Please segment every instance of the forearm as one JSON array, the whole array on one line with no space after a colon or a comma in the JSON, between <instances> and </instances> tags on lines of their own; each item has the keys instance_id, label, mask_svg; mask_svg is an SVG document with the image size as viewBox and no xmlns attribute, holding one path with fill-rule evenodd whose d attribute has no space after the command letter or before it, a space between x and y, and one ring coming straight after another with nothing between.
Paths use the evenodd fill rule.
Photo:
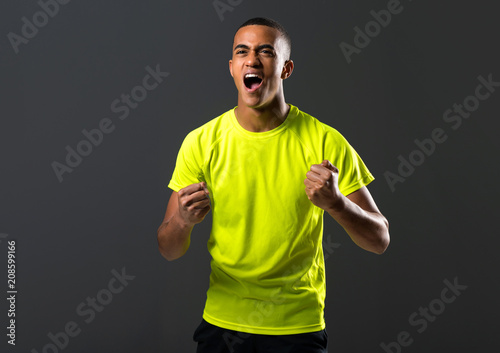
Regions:
<instances>
[{"instance_id":1,"label":"forearm","mask_svg":"<svg viewBox=\"0 0 500 353\"><path fill-rule=\"evenodd\" d=\"M157 234L159 249L163 257L170 261L177 259L184 255L188 249L190 244L190 236L194 225L189 225L182 221L182 220L178 215L174 215L170 220L163 223L159 228Z\"/></svg>"},{"instance_id":2,"label":"forearm","mask_svg":"<svg viewBox=\"0 0 500 353\"><path fill-rule=\"evenodd\" d=\"M343 195L341 196L342 202L337 203L335 208L329 208L325 210L343 227L354 242L360 247L368 251L378 254L382 254L386 249L389 243L389 227L387 219L380 213L366 211Z\"/></svg>"}]
</instances>

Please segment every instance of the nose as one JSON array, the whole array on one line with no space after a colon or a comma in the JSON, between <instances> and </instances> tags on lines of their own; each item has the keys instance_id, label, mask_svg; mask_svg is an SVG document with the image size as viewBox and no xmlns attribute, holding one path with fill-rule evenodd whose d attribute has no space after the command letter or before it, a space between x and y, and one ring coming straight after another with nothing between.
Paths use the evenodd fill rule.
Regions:
<instances>
[{"instance_id":1,"label":"nose","mask_svg":"<svg viewBox=\"0 0 500 353\"><path fill-rule=\"evenodd\" d=\"M253 51L250 51L247 56L246 65L252 67L254 67L260 65L260 60L258 54Z\"/></svg>"}]
</instances>

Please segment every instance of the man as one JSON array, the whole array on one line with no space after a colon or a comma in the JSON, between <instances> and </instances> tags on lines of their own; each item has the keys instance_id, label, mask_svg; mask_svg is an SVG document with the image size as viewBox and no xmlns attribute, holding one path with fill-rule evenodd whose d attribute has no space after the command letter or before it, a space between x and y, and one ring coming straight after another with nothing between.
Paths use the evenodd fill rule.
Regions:
<instances>
[{"instance_id":1,"label":"man","mask_svg":"<svg viewBox=\"0 0 500 353\"><path fill-rule=\"evenodd\" d=\"M207 247L212 257L210 281L203 318L193 337L198 344L198 352L295 352L306 353L327 352L327 333L324 319L325 279L322 243L324 210L338 222L358 246L373 253L382 254L389 244L388 222L378 209L366 186L374 179L357 153L336 130L285 102L282 82L292 74L294 63L290 60L291 42L286 30L275 21L257 17L244 23L235 34L229 69L238 91L238 106L189 133L181 146L172 178L168 186L173 190L162 225L158 229L159 252L169 261L183 256L189 247L191 230L213 209L213 224Z\"/></svg>"}]
</instances>

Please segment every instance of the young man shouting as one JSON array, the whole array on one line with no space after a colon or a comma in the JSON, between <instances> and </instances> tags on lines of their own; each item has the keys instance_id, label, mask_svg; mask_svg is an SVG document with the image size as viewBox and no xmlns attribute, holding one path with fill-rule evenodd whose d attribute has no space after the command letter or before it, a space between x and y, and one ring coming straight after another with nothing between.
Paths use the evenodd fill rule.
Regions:
<instances>
[{"instance_id":1,"label":"young man shouting","mask_svg":"<svg viewBox=\"0 0 500 353\"><path fill-rule=\"evenodd\" d=\"M284 101L283 83L292 73L295 64L290 60L291 44L290 37L281 25L271 19L255 18L244 23L235 34L229 69L238 91L238 106L189 133L182 144L169 186L173 191L168 204L164 220L158 230L159 250L166 259L173 260L183 256L189 247L192 229L213 209L213 224L207 248L212 256L210 282L202 321L192 337L198 344L198 353L289 352L312 353L327 352L327 335L324 317L324 304L326 292L324 259L322 245L324 211L339 223L358 246L373 253L382 254L389 244L388 222L380 212L366 187L374 178L356 152L336 130Z\"/></svg>"}]
</instances>

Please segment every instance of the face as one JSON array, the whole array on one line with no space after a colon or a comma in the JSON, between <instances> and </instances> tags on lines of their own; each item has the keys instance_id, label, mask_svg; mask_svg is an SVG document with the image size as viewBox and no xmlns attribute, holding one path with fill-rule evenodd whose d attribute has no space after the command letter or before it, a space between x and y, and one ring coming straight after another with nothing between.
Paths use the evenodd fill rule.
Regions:
<instances>
[{"instance_id":1,"label":"face","mask_svg":"<svg viewBox=\"0 0 500 353\"><path fill-rule=\"evenodd\" d=\"M229 62L230 71L238 91L238 105L245 105L252 108L262 108L284 93L282 80L287 78L291 73L293 69L293 63L285 57L287 49L287 45L285 41L281 36L279 31L270 27L259 25L251 25L239 29L234 38L232 58Z\"/></svg>"}]
</instances>

